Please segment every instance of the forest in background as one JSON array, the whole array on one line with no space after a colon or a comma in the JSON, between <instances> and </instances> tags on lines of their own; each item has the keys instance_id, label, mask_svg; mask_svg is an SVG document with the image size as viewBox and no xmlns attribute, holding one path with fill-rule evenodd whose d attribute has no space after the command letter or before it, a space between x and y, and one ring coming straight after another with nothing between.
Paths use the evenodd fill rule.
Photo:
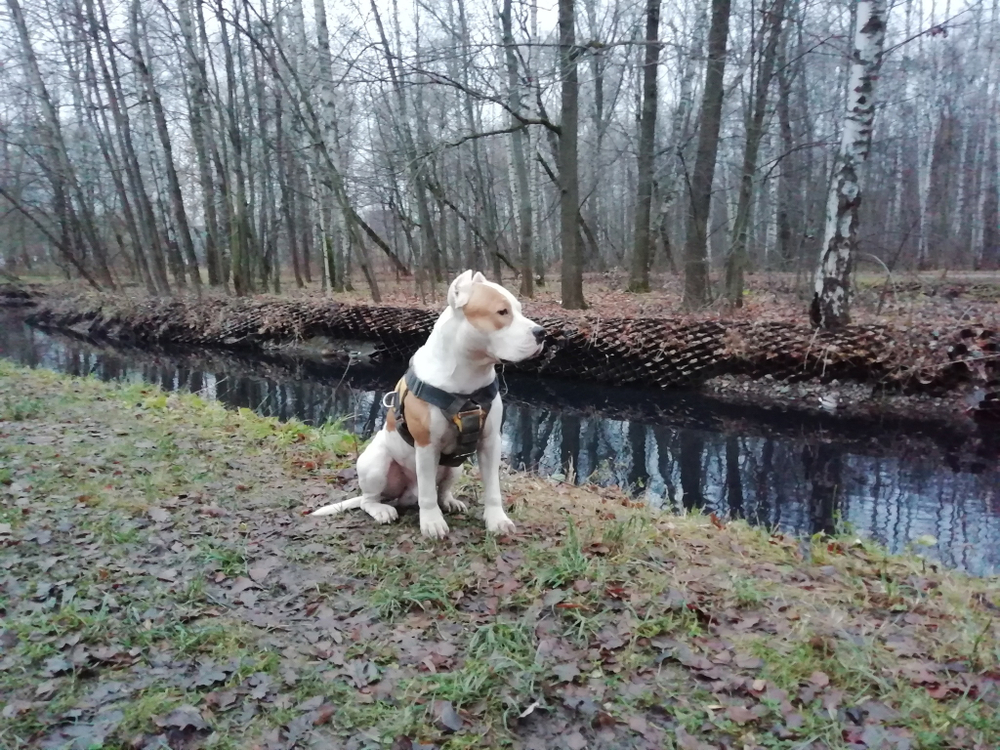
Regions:
<instances>
[{"instance_id":1,"label":"forest in background","mask_svg":"<svg viewBox=\"0 0 1000 750\"><path fill-rule=\"evenodd\" d=\"M863 196L852 244L857 260L876 269L996 269L1000 264L998 151L1000 71L998 1L806 2L795 0L562 0L541 4L511 0L403 0L327 3L292 0L4 0L0 15L0 268L10 276L53 267L107 290L138 283L157 295L211 284L241 294L314 284L335 292L363 279L377 302L380 278L411 277L422 288L469 266L517 280L523 295L561 275L564 306L583 306L582 273L622 269L636 292L648 288L650 269L689 276L702 267L717 281L685 283L696 304L718 295L741 296L743 269L814 274L829 222L827 200L851 103L850 62L858 59L858 13L882 12L878 52L870 152L859 173Z\"/></svg>"}]
</instances>

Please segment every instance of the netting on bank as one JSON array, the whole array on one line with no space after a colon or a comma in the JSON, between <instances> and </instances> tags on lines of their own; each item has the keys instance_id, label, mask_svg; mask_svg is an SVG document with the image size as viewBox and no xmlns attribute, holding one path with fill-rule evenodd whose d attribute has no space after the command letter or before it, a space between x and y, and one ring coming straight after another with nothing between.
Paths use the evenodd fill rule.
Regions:
<instances>
[{"instance_id":1,"label":"netting on bank","mask_svg":"<svg viewBox=\"0 0 1000 750\"><path fill-rule=\"evenodd\" d=\"M862 381L910 390L944 390L969 381L992 386L1000 377L997 337L993 331L973 326L935 337L901 336L883 326L853 326L829 332L791 323L650 318L572 320L535 317L547 330L545 352L540 358L516 366L521 371L604 384L659 388L692 387L720 374L739 374L788 381L812 379ZM439 313L421 309L339 304L328 300L268 298L144 299L87 296L50 301L40 306L30 319L36 325L76 329L97 336L135 344L168 344L257 349L320 337L367 341L374 346L373 361L405 362L427 337Z\"/></svg>"}]
</instances>

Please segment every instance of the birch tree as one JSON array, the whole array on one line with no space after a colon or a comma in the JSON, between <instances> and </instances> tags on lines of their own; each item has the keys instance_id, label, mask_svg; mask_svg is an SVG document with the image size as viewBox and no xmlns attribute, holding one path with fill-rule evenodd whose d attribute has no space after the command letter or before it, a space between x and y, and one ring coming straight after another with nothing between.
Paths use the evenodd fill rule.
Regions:
<instances>
[{"instance_id":1,"label":"birch tree","mask_svg":"<svg viewBox=\"0 0 1000 750\"><path fill-rule=\"evenodd\" d=\"M534 295L534 271L532 213L531 196L525 149L527 139L524 127L519 120L521 113L521 88L518 78L518 60L514 42L512 18L512 0L504 0L501 15L503 41L508 78L510 120L513 131L511 135L511 156L516 182L519 253L521 279L520 290L522 295L529 297Z\"/></svg>"},{"instance_id":2,"label":"birch tree","mask_svg":"<svg viewBox=\"0 0 1000 750\"><path fill-rule=\"evenodd\" d=\"M850 278L857 249L857 238L861 192L860 171L870 152L875 114L875 84L882 58L886 28L886 5L884 0L860 0L856 7L856 21L848 84L847 108L828 198L824 239L818 266L814 278L814 294L810 312L811 323L816 327L833 328L849 323Z\"/></svg>"}]
</instances>

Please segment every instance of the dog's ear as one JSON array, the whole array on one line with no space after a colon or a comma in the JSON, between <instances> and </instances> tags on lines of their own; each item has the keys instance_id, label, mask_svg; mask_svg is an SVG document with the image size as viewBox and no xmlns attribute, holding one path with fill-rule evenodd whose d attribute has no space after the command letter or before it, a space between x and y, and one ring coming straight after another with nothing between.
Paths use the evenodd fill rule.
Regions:
<instances>
[{"instance_id":1,"label":"dog's ear","mask_svg":"<svg viewBox=\"0 0 1000 750\"><path fill-rule=\"evenodd\" d=\"M477 271L474 275L472 270L467 270L456 278L451 284L448 291L448 304L455 309L459 309L465 306L468 302L472 292L472 287L474 283L486 281L484 276Z\"/></svg>"}]
</instances>

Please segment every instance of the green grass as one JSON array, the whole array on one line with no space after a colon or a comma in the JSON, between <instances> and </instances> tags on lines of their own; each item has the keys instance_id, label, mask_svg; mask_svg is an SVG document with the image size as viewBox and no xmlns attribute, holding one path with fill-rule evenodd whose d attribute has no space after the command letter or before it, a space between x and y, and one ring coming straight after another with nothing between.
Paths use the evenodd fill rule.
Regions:
<instances>
[{"instance_id":1,"label":"green grass","mask_svg":"<svg viewBox=\"0 0 1000 750\"><path fill-rule=\"evenodd\" d=\"M391 526L375 526L362 513L322 520L302 518L302 511L327 499L361 447L335 423L314 429L139 385L113 386L0 364L0 517L16 544L4 547L0 580L17 581L0 595L4 649L0 658L0 704L15 707L0 716L0 748L59 744L53 734L68 715L83 723L102 711L86 702L102 684L121 683L127 693L107 703L123 716L104 748L126 748L137 735L157 736L169 711L190 704L209 718L213 734L200 736L207 748L250 748L273 732L301 731L317 747L357 742L389 747L399 737L447 748L512 747L528 726L555 748L567 727L591 739L596 722L627 746L637 716L661 734L654 744L677 747L684 732L705 743L793 750L811 745L845 749L853 726L844 713L869 700L892 708L885 730L905 734L915 748L1000 747L997 694L988 688L999 661L996 582L936 570L914 555L894 556L855 536L815 537L804 560L798 542L742 523L716 524L701 515L656 515L613 493L521 475L505 476L504 486L518 530L509 544L485 535L475 511L448 519L453 533L443 543L421 540L415 512ZM435 715L439 701L449 702L464 724L452 734ZM800 729L779 735L789 707L803 718ZM737 703L760 714L741 724L726 713ZM457 490L470 501L478 485L463 476ZM965 671L940 671L948 663Z\"/></svg>"}]
</instances>

